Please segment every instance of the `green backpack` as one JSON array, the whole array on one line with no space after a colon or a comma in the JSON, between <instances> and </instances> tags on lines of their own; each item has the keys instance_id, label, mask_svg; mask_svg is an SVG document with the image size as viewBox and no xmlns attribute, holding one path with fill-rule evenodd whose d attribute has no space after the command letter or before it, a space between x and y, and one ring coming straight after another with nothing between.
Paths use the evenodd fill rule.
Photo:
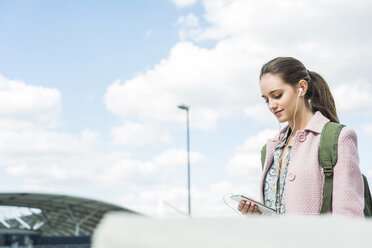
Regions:
<instances>
[{"instance_id":1,"label":"green backpack","mask_svg":"<svg viewBox=\"0 0 372 248\"><path fill-rule=\"evenodd\" d=\"M332 197L333 185L333 168L337 161L338 153L338 139L341 129L345 126L340 124L332 122L328 122L322 129L320 144L319 149L319 162L323 169L325 179L324 183L323 198L322 206L320 212L322 214L328 213L330 206ZM364 212L365 217L372 217L372 200L367 178L362 174L364 183L364 199L365 203ZM263 169L266 156L266 143L261 150L261 159L262 169Z\"/></svg>"}]
</instances>

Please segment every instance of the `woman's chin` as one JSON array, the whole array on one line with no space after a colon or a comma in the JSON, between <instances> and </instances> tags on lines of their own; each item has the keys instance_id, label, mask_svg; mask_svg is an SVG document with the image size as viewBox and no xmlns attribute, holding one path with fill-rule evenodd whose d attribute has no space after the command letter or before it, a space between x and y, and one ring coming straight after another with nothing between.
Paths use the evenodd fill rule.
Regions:
<instances>
[{"instance_id":1,"label":"woman's chin","mask_svg":"<svg viewBox=\"0 0 372 248\"><path fill-rule=\"evenodd\" d=\"M287 118L281 117L279 117L277 118L280 123L284 123L288 121Z\"/></svg>"}]
</instances>

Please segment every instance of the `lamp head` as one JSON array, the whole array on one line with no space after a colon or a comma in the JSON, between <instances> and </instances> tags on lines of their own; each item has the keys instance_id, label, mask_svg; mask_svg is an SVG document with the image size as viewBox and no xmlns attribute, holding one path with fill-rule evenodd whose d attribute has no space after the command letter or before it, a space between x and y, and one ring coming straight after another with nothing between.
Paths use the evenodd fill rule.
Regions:
<instances>
[{"instance_id":1,"label":"lamp head","mask_svg":"<svg viewBox=\"0 0 372 248\"><path fill-rule=\"evenodd\" d=\"M190 109L189 108L188 106L181 104L183 105L179 105L178 108L186 110Z\"/></svg>"}]
</instances>

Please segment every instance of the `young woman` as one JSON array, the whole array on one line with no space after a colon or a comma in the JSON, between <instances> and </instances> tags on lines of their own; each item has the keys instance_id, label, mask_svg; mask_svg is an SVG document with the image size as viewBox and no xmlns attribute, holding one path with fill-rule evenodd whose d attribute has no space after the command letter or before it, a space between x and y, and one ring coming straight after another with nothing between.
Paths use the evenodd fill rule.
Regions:
<instances>
[{"instance_id":1,"label":"young woman","mask_svg":"<svg viewBox=\"0 0 372 248\"><path fill-rule=\"evenodd\" d=\"M263 65L260 75L260 85L262 96L271 112L275 115L279 122L289 122L275 138L267 140L267 151L260 188L261 192L261 201L266 205L275 209L280 214L320 214L323 197L324 175L318 160L318 151L320 143L320 135L323 127L328 121L339 122L333 97L326 82L318 73L307 70L301 62L291 57L278 57ZM331 210L333 214L356 216L363 216L364 202L364 194L363 181L359 166L356 134L352 129L345 127L340 132L338 143L338 159L334 168ZM248 201L241 201L238 206L238 210L244 214L250 214L259 213L256 205Z\"/></svg>"}]
</instances>

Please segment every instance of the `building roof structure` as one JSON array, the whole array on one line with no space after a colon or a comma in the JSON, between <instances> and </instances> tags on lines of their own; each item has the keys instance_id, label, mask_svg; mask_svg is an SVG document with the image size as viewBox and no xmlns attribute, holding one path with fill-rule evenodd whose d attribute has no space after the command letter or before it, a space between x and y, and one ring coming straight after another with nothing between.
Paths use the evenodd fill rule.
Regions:
<instances>
[{"instance_id":1,"label":"building roof structure","mask_svg":"<svg viewBox=\"0 0 372 248\"><path fill-rule=\"evenodd\" d=\"M21 216L0 221L0 230L15 229L21 230L38 231L44 236L68 236L91 235L99 222L107 212L116 211L121 211L130 214L139 214L138 212L116 205L96 200L66 195L35 193L0 193L0 206L21 207L29 208L32 214Z\"/></svg>"}]
</instances>

